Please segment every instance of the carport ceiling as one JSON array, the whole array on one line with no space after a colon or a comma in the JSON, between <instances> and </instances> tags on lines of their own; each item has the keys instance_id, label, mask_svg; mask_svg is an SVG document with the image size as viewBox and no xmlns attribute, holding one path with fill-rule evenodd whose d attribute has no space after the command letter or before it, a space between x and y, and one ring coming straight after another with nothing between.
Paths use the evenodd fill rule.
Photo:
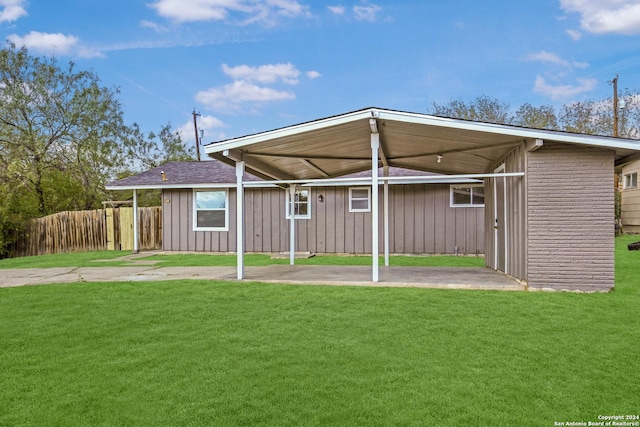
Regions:
<instances>
[{"instance_id":1,"label":"carport ceiling","mask_svg":"<svg viewBox=\"0 0 640 427\"><path fill-rule=\"evenodd\" d=\"M536 139L608 147L615 150L619 158L636 152L640 147L637 141L633 141L474 122L374 108L349 113L270 131L210 144L205 147L205 152L212 157L231 164L238 160L244 160L247 168L266 178L279 179L313 179L330 178L364 170L371 169L371 119L380 136L380 166L384 165L445 174L490 173L492 167L518 145Z\"/></svg>"}]
</instances>

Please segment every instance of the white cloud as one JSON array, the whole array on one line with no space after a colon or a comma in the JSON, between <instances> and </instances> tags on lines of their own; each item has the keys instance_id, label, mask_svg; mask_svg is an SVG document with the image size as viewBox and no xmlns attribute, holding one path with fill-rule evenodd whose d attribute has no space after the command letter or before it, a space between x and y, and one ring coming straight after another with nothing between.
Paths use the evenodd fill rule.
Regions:
<instances>
[{"instance_id":1,"label":"white cloud","mask_svg":"<svg viewBox=\"0 0 640 427\"><path fill-rule=\"evenodd\" d=\"M362 21L369 21L371 22L376 21L378 12L382 9L380 6L372 4L365 4L361 6L354 6L353 9L356 19Z\"/></svg>"},{"instance_id":2,"label":"white cloud","mask_svg":"<svg viewBox=\"0 0 640 427\"><path fill-rule=\"evenodd\" d=\"M265 2L257 2L258 4L265 3L265 6L270 9L272 8L275 9L278 14L289 17L303 16L309 14L308 7L301 4L294 0L268 0Z\"/></svg>"},{"instance_id":3,"label":"white cloud","mask_svg":"<svg viewBox=\"0 0 640 427\"><path fill-rule=\"evenodd\" d=\"M242 24L253 23L260 23L268 26L274 24L278 17L286 17L309 16L308 7L301 4L295 0L199 0L188 2L181 0L157 0L148 6L154 8L159 15L180 23L200 21L226 21L234 19Z\"/></svg>"},{"instance_id":4,"label":"white cloud","mask_svg":"<svg viewBox=\"0 0 640 427\"><path fill-rule=\"evenodd\" d=\"M597 34L612 33L616 33L629 35L640 34L640 2L637 0L560 0L561 7L566 11L581 14L580 24L582 29L588 32Z\"/></svg>"},{"instance_id":5,"label":"white cloud","mask_svg":"<svg viewBox=\"0 0 640 427\"><path fill-rule=\"evenodd\" d=\"M252 83L242 80L237 80L232 83L219 87L198 92L195 97L196 101L205 105L214 111L227 112L236 112L242 109L242 104L252 104L251 109L260 104L279 101L295 99L295 93L287 91L281 91L271 88L258 86Z\"/></svg>"},{"instance_id":6,"label":"white cloud","mask_svg":"<svg viewBox=\"0 0 640 427\"><path fill-rule=\"evenodd\" d=\"M83 46L79 46L77 50L76 51L75 55L82 58L104 58L105 56L103 52L89 47Z\"/></svg>"},{"instance_id":7,"label":"white cloud","mask_svg":"<svg viewBox=\"0 0 640 427\"><path fill-rule=\"evenodd\" d=\"M23 37L13 34L7 36L8 40L18 46L24 46L29 49L37 52L50 54L53 53L64 55L71 54L77 46L79 40L77 37L70 35L68 36L61 33L44 33L32 31Z\"/></svg>"},{"instance_id":8,"label":"white cloud","mask_svg":"<svg viewBox=\"0 0 640 427\"><path fill-rule=\"evenodd\" d=\"M154 8L159 15L180 22L223 20L227 18L228 14L227 6L222 2L214 1L200 1L190 2L187 6L182 0L160 0L148 6ZM233 3L230 8L233 10Z\"/></svg>"},{"instance_id":9,"label":"white cloud","mask_svg":"<svg viewBox=\"0 0 640 427\"><path fill-rule=\"evenodd\" d=\"M47 55L76 56L84 58L91 58L105 56L100 52L83 45L79 43L79 38L72 35L65 35L61 33L44 33L32 31L23 37L13 34L6 37L9 41L20 47L24 46L31 51L42 54Z\"/></svg>"},{"instance_id":10,"label":"white cloud","mask_svg":"<svg viewBox=\"0 0 640 427\"><path fill-rule=\"evenodd\" d=\"M264 104L295 99L296 95L291 91L283 90L273 86L282 85L299 85L299 78L302 72L290 63L280 63L278 64L267 64L258 66L240 65L232 67L226 64L221 65L222 72L232 78L233 82L225 85L211 88L198 92L195 96L196 101L214 111L227 113L254 112ZM307 78L314 79L321 77L320 73L314 70L303 73Z\"/></svg>"},{"instance_id":11,"label":"white cloud","mask_svg":"<svg viewBox=\"0 0 640 427\"><path fill-rule=\"evenodd\" d=\"M292 85L298 84L298 78L300 71L290 63L282 64L269 64L256 67L245 65L241 65L234 67L230 67L226 64L221 65L223 72L235 80L242 80L250 82L256 82L266 84L271 84L280 81Z\"/></svg>"},{"instance_id":12,"label":"white cloud","mask_svg":"<svg viewBox=\"0 0 640 427\"><path fill-rule=\"evenodd\" d=\"M578 84L576 85L554 85L547 83L543 77L537 75L534 86L534 92L541 94L555 100L567 99L582 93L588 92L594 89L597 83L598 82L594 79L577 78Z\"/></svg>"},{"instance_id":13,"label":"white cloud","mask_svg":"<svg viewBox=\"0 0 640 427\"><path fill-rule=\"evenodd\" d=\"M206 130L210 130L216 128L223 128L227 126L223 121L213 116L209 115L205 115L200 117L199 122L199 128Z\"/></svg>"},{"instance_id":14,"label":"white cloud","mask_svg":"<svg viewBox=\"0 0 640 427\"><path fill-rule=\"evenodd\" d=\"M26 0L0 0L0 23L5 22L11 22L16 20L22 17L27 15L27 12L23 6L26 2Z\"/></svg>"},{"instance_id":15,"label":"white cloud","mask_svg":"<svg viewBox=\"0 0 640 427\"><path fill-rule=\"evenodd\" d=\"M206 144L212 141L217 141L226 139L226 134L220 129L228 127L226 123L215 117L210 115L203 115L198 118L198 130L204 130L203 143ZM183 141L195 144L195 133L193 120L189 120L176 130Z\"/></svg>"},{"instance_id":16,"label":"white cloud","mask_svg":"<svg viewBox=\"0 0 640 427\"><path fill-rule=\"evenodd\" d=\"M142 20L141 22L140 20L140 26L143 28L147 28L151 29L157 33L161 33L169 30L165 27L155 22L150 21L146 20Z\"/></svg>"},{"instance_id":17,"label":"white cloud","mask_svg":"<svg viewBox=\"0 0 640 427\"><path fill-rule=\"evenodd\" d=\"M582 35L582 33L578 31L569 29L570 30L566 30L566 33L569 35L572 40L576 41L581 39Z\"/></svg>"},{"instance_id":18,"label":"white cloud","mask_svg":"<svg viewBox=\"0 0 640 427\"><path fill-rule=\"evenodd\" d=\"M327 6L327 8L332 14L339 15L344 15L346 10L345 11L345 7L341 6Z\"/></svg>"},{"instance_id":19,"label":"white cloud","mask_svg":"<svg viewBox=\"0 0 640 427\"><path fill-rule=\"evenodd\" d=\"M588 63L575 61L569 61L562 58L555 54L544 51L540 51L540 52L532 54L527 55L525 59L532 61L537 61L546 63L550 63L561 66L567 68L586 68L590 65Z\"/></svg>"}]
</instances>

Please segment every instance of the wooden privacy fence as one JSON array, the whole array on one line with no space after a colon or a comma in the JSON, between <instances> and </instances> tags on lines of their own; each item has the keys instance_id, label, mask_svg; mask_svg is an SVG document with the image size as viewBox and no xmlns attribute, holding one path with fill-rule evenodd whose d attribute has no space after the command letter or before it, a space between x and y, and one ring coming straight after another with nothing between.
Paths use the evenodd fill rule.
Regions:
<instances>
[{"instance_id":1,"label":"wooden privacy fence","mask_svg":"<svg viewBox=\"0 0 640 427\"><path fill-rule=\"evenodd\" d=\"M11 256L15 257L50 254L69 252L77 252L103 250L133 250L133 208L129 207L79 211L67 211L32 220L27 225L11 248ZM162 214L161 207L143 207L138 209L139 227L139 249L144 250L162 249Z\"/></svg>"}]
</instances>

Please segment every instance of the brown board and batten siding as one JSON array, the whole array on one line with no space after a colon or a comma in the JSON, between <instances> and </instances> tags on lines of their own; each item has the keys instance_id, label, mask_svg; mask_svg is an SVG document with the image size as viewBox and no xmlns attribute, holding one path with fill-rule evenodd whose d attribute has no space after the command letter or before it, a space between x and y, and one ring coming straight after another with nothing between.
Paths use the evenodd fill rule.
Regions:
<instances>
[{"instance_id":1,"label":"brown board and batten siding","mask_svg":"<svg viewBox=\"0 0 640 427\"><path fill-rule=\"evenodd\" d=\"M412 185L391 185L389 189L390 211L390 253L418 254L449 253L470 254L482 254L484 250L484 208L450 207L449 184L437 184L427 185L417 184ZM317 253L334 253L359 254L371 252L371 212L349 212L349 187L339 187L311 187L311 219L296 219L296 250ZM235 252L235 189L229 188L229 231L193 231L193 190L165 190L163 208L164 231L163 250L188 251ZM250 252L282 252L289 250L289 222L285 217L286 192L276 188L246 188L245 193L245 251ZM383 250L382 224L380 228L380 250ZM382 223L382 206L380 209Z\"/></svg>"},{"instance_id":2,"label":"brown board and batten siding","mask_svg":"<svg viewBox=\"0 0 640 427\"><path fill-rule=\"evenodd\" d=\"M546 142L543 147L534 152L526 153L527 194L528 200L527 223L528 257L527 276L529 285L538 288L600 290L611 289L614 285L614 174L614 152L609 150Z\"/></svg>"},{"instance_id":3,"label":"brown board and batten siding","mask_svg":"<svg viewBox=\"0 0 640 427\"><path fill-rule=\"evenodd\" d=\"M484 254L484 208L450 208L450 186L446 184L435 184L430 186L416 185L404 185L390 186L390 253L444 253L451 254L457 252L467 254Z\"/></svg>"},{"instance_id":4,"label":"brown board and batten siding","mask_svg":"<svg viewBox=\"0 0 640 427\"><path fill-rule=\"evenodd\" d=\"M633 188L627 188L623 187L621 195L621 223L625 232L640 232L640 187L637 186ZM623 181L624 182L625 176L634 173L640 175L640 160L636 160L624 166L621 173Z\"/></svg>"},{"instance_id":5,"label":"brown board and batten siding","mask_svg":"<svg viewBox=\"0 0 640 427\"><path fill-rule=\"evenodd\" d=\"M163 250L176 251L233 252L236 247L236 228L233 224L236 212L236 205L235 192L229 192L229 231L225 232L203 231L193 231L193 189L179 189L177 190L163 190L163 197L163 240Z\"/></svg>"}]
</instances>

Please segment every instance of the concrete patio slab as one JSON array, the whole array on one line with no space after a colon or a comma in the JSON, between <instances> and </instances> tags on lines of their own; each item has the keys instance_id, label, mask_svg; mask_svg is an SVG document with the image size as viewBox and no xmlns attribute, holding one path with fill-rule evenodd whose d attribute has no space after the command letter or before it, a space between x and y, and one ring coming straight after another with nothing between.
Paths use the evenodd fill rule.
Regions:
<instances>
[{"instance_id":1,"label":"concrete patio slab","mask_svg":"<svg viewBox=\"0 0 640 427\"><path fill-rule=\"evenodd\" d=\"M261 267L245 267L245 280L272 283L343 286L409 287L430 288L496 290L522 291L527 289L526 285L501 273L485 268L475 268L457 267L453 268L437 267L380 267L380 281L376 283L371 282L371 268L366 266L306 266L273 265ZM49 268L35 269L10 269L0 271L0 287L81 282L130 281L159 281L183 279L236 281L236 267L165 267L136 265L120 267Z\"/></svg>"}]
</instances>

